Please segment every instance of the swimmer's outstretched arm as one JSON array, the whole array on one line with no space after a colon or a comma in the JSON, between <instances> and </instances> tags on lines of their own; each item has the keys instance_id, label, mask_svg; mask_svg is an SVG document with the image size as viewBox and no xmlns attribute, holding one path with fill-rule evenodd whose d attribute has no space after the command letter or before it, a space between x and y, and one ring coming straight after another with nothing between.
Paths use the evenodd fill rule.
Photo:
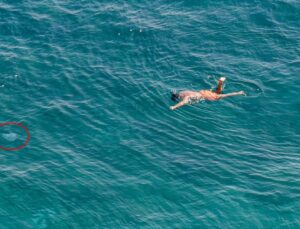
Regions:
<instances>
[{"instance_id":1,"label":"swimmer's outstretched arm","mask_svg":"<svg viewBox=\"0 0 300 229\"><path fill-rule=\"evenodd\" d=\"M229 93L225 94L221 94L219 95L219 99L220 99L233 96L242 95L246 95L244 91L240 91L238 92Z\"/></svg>"},{"instance_id":2,"label":"swimmer's outstretched arm","mask_svg":"<svg viewBox=\"0 0 300 229\"><path fill-rule=\"evenodd\" d=\"M182 106L183 106L188 103L188 98L184 98L182 101L173 106L170 106L170 109L173 110L174 110Z\"/></svg>"}]
</instances>

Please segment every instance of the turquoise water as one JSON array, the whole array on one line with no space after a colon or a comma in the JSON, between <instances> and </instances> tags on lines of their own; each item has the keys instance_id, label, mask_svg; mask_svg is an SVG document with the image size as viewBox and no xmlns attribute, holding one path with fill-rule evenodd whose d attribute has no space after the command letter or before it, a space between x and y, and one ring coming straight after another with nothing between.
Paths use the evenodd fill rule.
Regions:
<instances>
[{"instance_id":1,"label":"turquoise water","mask_svg":"<svg viewBox=\"0 0 300 229\"><path fill-rule=\"evenodd\" d=\"M31 139L27 147L19 151L0 151L0 228L293 228L300 228L300 98L299 94L300 50L300 1L232 1L171 1L165 0L143 1L61 1L5 0L0 3L0 68L1 122L13 121L22 123L30 129ZM219 76L227 76L224 93L243 90L249 95L215 102L202 102L173 111L169 111L171 90L195 90L214 88ZM15 126L0 127L0 143L9 146L22 143L26 136Z\"/></svg>"}]
</instances>

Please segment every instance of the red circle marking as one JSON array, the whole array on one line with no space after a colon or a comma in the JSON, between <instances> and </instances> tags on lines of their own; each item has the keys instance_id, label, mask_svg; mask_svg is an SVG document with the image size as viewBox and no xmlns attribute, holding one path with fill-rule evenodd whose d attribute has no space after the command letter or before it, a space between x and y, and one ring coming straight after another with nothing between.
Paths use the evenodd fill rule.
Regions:
<instances>
[{"instance_id":1,"label":"red circle marking","mask_svg":"<svg viewBox=\"0 0 300 229\"><path fill-rule=\"evenodd\" d=\"M26 134L27 134L27 138L25 142L21 145L17 147L12 148L8 148L6 147L0 146L0 150L1 149L9 151L19 150L23 148L29 143L30 137L30 133L27 127L24 126L20 123L14 122L7 122L3 123L0 123L0 127L6 126L8 125L12 125L17 126L25 130Z\"/></svg>"}]
</instances>

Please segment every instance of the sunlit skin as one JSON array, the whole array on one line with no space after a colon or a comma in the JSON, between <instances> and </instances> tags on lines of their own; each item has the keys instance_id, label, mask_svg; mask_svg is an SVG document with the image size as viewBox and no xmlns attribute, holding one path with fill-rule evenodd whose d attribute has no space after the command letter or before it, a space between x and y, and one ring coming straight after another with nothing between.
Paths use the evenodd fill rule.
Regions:
<instances>
[{"instance_id":1,"label":"sunlit skin","mask_svg":"<svg viewBox=\"0 0 300 229\"><path fill-rule=\"evenodd\" d=\"M226 79L225 77L221 77L219 80L217 90L214 92L210 90L190 91L183 91L178 94L178 97L181 101L175 105L170 107L171 110L174 110L189 103L190 99L202 99L210 101L214 101L219 100L223 98L234 96L243 95L245 95L244 91L234 92L233 93L221 94L222 90L222 87L223 83Z\"/></svg>"}]
</instances>

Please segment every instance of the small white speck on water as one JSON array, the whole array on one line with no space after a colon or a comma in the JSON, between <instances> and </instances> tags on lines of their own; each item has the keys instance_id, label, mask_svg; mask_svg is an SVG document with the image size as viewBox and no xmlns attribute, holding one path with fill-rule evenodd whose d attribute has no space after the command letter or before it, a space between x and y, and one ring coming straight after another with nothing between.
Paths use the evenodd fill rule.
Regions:
<instances>
[{"instance_id":1,"label":"small white speck on water","mask_svg":"<svg viewBox=\"0 0 300 229\"><path fill-rule=\"evenodd\" d=\"M120 36L120 33L118 33L118 36Z\"/></svg>"},{"instance_id":2,"label":"small white speck on water","mask_svg":"<svg viewBox=\"0 0 300 229\"><path fill-rule=\"evenodd\" d=\"M134 30L130 29L130 33L131 32Z\"/></svg>"},{"instance_id":3,"label":"small white speck on water","mask_svg":"<svg viewBox=\"0 0 300 229\"><path fill-rule=\"evenodd\" d=\"M7 140L13 142L11 141L15 141L18 137L17 134L13 133L5 133L7 134L2 134L2 137Z\"/></svg>"},{"instance_id":4,"label":"small white speck on water","mask_svg":"<svg viewBox=\"0 0 300 229\"><path fill-rule=\"evenodd\" d=\"M142 29L140 29L139 31L141 34L142 30Z\"/></svg>"}]
</instances>

